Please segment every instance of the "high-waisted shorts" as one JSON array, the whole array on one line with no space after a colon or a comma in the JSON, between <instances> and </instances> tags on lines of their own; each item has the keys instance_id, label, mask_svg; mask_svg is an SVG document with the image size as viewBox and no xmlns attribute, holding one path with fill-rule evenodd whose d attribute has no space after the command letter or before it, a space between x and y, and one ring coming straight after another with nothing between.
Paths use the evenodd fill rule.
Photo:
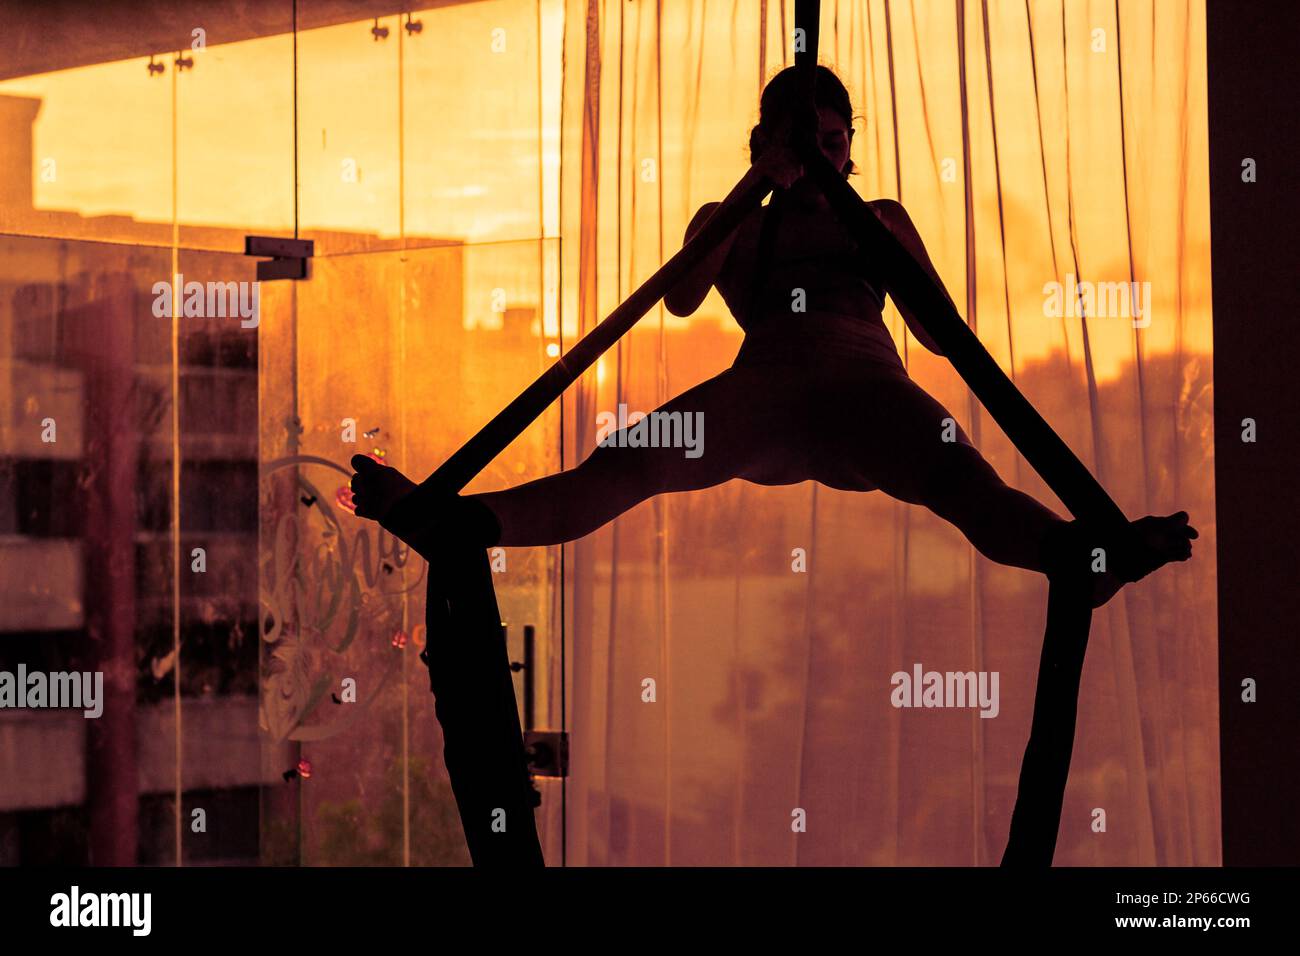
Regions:
<instances>
[{"instance_id":1,"label":"high-waisted shorts","mask_svg":"<svg viewBox=\"0 0 1300 956\"><path fill-rule=\"evenodd\" d=\"M906 369L889 332L878 316L853 316L821 312L768 317L749 330L733 363L733 367L772 367L797 368L829 374L859 372L907 377Z\"/></svg>"}]
</instances>

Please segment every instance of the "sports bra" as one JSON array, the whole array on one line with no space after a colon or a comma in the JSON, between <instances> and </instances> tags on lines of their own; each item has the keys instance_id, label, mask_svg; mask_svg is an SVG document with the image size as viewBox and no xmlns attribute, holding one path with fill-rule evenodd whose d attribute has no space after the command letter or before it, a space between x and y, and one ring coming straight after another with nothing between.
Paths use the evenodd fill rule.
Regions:
<instances>
[{"instance_id":1,"label":"sports bra","mask_svg":"<svg viewBox=\"0 0 1300 956\"><path fill-rule=\"evenodd\" d=\"M769 204L744 221L715 283L730 311L745 332L792 313L794 289L803 289L803 309L806 314L824 313L859 317L865 322L878 321L884 302L879 281L871 274L872 269L830 209L820 210L812 216L803 216L803 223L810 227L798 238L780 225L790 217L778 192Z\"/></svg>"}]
</instances>

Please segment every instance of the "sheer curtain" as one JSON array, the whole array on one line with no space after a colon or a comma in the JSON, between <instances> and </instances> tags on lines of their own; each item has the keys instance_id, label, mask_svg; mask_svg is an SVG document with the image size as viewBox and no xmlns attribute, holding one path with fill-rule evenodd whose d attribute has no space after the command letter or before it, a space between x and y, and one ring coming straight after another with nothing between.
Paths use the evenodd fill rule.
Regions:
<instances>
[{"instance_id":1,"label":"sheer curtain","mask_svg":"<svg viewBox=\"0 0 1300 956\"><path fill-rule=\"evenodd\" d=\"M1195 0L851 0L822 2L821 59L845 80L855 107L854 185L864 198L897 197L910 212L952 297L989 351L1131 517L1186 509L1201 532L1193 562L1169 567L1127 590L1095 615L1056 860L1059 865L1217 865L1219 861L1211 338L1204 11ZM995 865L1004 847L1031 713L1048 586L1042 576L988 562L955 529L923 508L806 483L777 489L739 483L650 501L566 549L567 709L573 744L566 859L576 864ZM774 0L567 0L561 160L562 313L566 343L591 327L680 247L685 224L702 203L722 198L744 171L762 83L792 61L793 2ZM591 452L599 411L646 411L729 365L742 336L715 291L689 320L656 309L566 397L566 466ZM911 339L891 303L885 316L913 379L949 408L1008 482L1067 514L948 365ZM998 672L999 712L984 719L977 708L894 708L891 675L922 670ZM1121 282L1143 309L1137 316L1104 291Z\"/></svg>"}]
</instances>

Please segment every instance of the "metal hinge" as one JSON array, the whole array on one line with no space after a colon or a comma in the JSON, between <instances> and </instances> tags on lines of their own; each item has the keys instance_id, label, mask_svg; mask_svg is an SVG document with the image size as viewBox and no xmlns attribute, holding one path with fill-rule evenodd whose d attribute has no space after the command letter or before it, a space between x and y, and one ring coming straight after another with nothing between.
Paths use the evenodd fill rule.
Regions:
<instances>
[{"instance_id":1,"label":"metal hinge","mask_svg":"<svg viewBox=\"0 0 1300 956\"><path fill-rule=\"evenodd\" d=\"M304 279L308 277L307 260L313 256L314 242L310 240L257 236L245 236L245 256L269 256L273 258L257 262L257 280L262 281L282 279Z\"/></svg>"}]
</instances>

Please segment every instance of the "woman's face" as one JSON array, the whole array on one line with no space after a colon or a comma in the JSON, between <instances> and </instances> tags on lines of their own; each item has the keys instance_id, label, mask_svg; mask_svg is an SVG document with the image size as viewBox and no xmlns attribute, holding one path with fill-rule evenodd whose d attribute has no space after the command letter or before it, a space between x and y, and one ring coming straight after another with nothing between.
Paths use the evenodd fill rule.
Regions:
<instances>
[{"instance_id":1,"label":"woman's face","mask_svg":"<svg viewBox=\"0 0 1300 956\"><path fill-rule=\"evenodd\" d=\"M822 153L837 170L843 171L849 162L853 129L845 121L842 115L832 108L818 107L819 126L817 142ZM804 207L824 209L829 205L811 176L803 175L790 188L791 196Z\"/></svg>"},{"instance_id":2,"label":"woman's face","mask_svg":"<svg viewBox=\"0 0 1300 956\"><path fill-rule=\"evenodd\" d=\"M848 163L853 130L836 110L826 107L818 107L819 124L818 141L822 152L837 170L843 170Z\"/></svg>"},{"instance_id":3,"label":"woman's face","mask_svg":"<svg viewBox=\"0 0 1300 956\"><path fill-rule=\"evenodd\" d=\"M823 154L837 170L843 170L849 161L851 143L854 131L841 114L833 108L820 106L817 110L818 118L818 144ZM777 141L784 142L789 135L789 119L781 123L775 135Z\"/></svg>"}]
</instances>

